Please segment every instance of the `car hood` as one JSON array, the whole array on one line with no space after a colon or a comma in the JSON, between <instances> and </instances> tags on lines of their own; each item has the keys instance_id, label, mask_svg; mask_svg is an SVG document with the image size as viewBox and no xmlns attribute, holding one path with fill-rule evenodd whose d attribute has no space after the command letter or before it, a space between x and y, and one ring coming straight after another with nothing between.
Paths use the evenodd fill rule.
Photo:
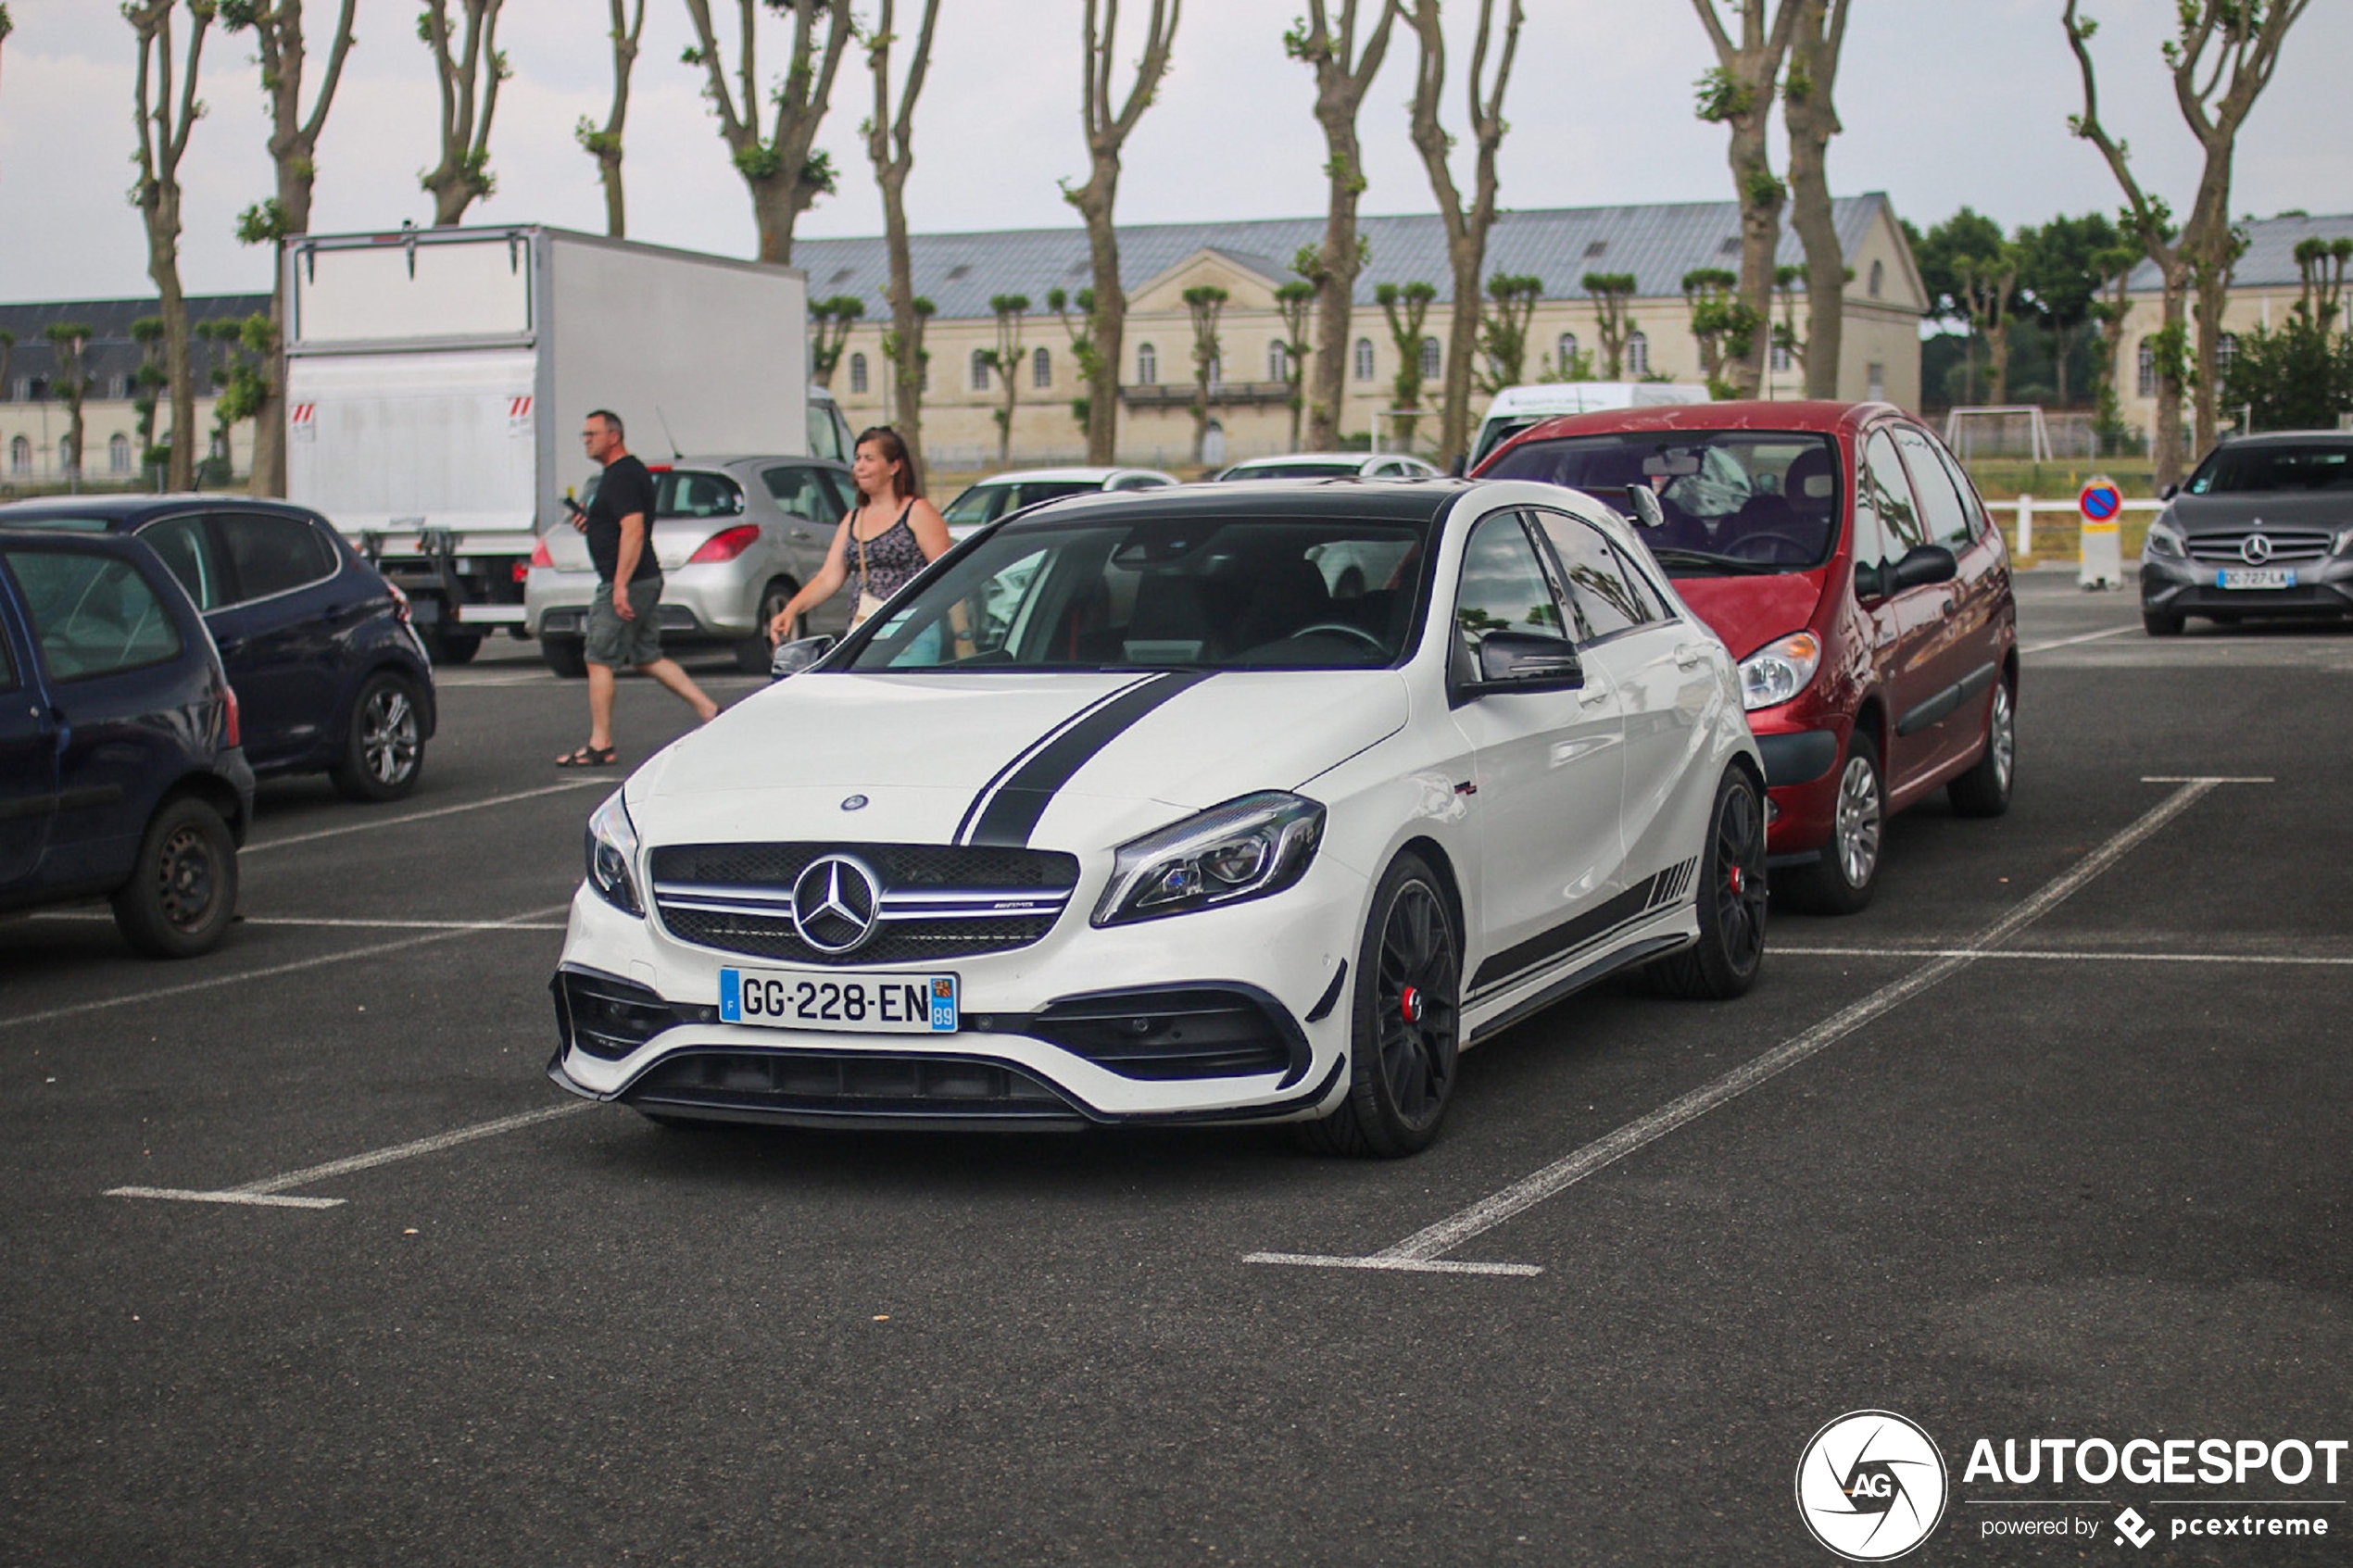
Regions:
<instances>
[{"instance_id":1,"label":"car hood","mask_svg":"<svg viewBox=\"0 0 2353 1568\"><path fill-rule=\"evenodd\" d=\"M1130 671L1013 675L818 673L793 678L757 695L667 748L628 783L630 814L648 844L829 839L903 843L952 843L984 815L985 796L1013 765L1055 735L1074 737L1029 779L1046 791L1027 842L1076 850L1107 847L1186 814L1256 790L1293 788L1403 727L1411 707L1403 677L1394 671L1229 672L1195 676Z\"/></svg>"},{"instance_id":2,"label":"car hood","mask_svg":"<svg viewBox=\"0 0 2353 1568\"><path fill-rule=\"evenodd\" d=\"M1768 643L1811 624L1830 569L1825 568L1813 571L1736 577L1673 577L1674 590L1726 646L1735 659L1743 659Z\"/></svg>"},{"instance_id":3,"label":"car hood","mask_svg":"<svg viewBox=\"0 0 2353 1568\"><path fill-rule=\"evenodd\" d=\"M2340 492L2301 493L2259 492L2208 495L2176 495L2164 514L2183 534L2192 536L2217 530L2240 531L2259 522L2275 526L2333 529L2353 524L2353 495Z\"/></svg>"}]
</instances>

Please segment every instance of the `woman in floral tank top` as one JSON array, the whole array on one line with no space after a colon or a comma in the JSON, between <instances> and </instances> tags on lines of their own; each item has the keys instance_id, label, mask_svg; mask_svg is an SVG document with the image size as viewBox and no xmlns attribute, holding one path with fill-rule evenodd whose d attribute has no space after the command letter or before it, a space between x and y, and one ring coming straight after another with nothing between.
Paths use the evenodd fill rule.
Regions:
<instances>
[{"instance_id":1,"label":"woman in floral tank top","mask_svg":"<svg viewBox=\"0 0 2353 1568\"><path fill-rule=\"evenodd\" d=\"M860 500L837 527L824 567L773 620L768 630L772 643L790 636L800 617L849 584L859 596L849 623L855 627L951 546L941 513L918 493L904 441L889 427L873 427L858 436L852 470Z\"/></svg>"}]
</instances>

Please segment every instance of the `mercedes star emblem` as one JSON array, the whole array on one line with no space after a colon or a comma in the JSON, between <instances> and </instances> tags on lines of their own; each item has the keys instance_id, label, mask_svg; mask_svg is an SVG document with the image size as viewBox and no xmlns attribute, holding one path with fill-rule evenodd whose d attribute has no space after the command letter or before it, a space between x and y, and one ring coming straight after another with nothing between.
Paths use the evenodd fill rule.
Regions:
<instances>
[{"instance_id":1,"label":"mercedes star emblem","mask_svg":"<svg viewBox=\"0 0 2353 1568\"><path fill-rule=\"evenodd\" d=\"M793 888L792 920L797 932L811 947L829 955L845 954L863 945L874 933L879 906L879 879L868 866L849 856L832 853L812 862L798 878Z\"/></svg>"},{"instance_id":2,"label":"mercedes star emblem","mask_svg":"<svg viewBox=\"0 0 2353 1568\"><path fill-rule=\"evenodd\" d=\"M2240 552L2244 559L2252 564L2259 564L2271 558L2273 549L2271 542L2264 533L2255 533L2246 537L2241 546Z\"/></svg>"},{"instance_id":3,"label":"mercedes star emblem","mask_svg":"<svg viewBox=\"0 0 2353 1568\"><path fill-rule=\"evenodd\" d=\"M853 811L861 809L869 804L869 797L862 794L852 794L840 801L840 809L845 811Z\"/></svg>"}]
</instances>

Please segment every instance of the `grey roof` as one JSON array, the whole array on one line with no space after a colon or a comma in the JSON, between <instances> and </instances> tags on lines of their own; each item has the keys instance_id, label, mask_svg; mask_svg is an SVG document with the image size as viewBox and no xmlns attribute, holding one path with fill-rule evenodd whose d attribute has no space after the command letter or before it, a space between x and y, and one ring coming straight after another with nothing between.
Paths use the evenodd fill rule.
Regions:
<instances>
[{"instance_id":1,"label":"grey roof","mask_svg":"<svg viewBox=\"0 0 2353 1568\"><path fill-rule=\"evenodd\" d=\"M116 377L127 378L136 370L145 356L131 333L134 320L160 313L157 298L0 304L0 330L14 333L5 385L0 385L0 401L14 399L16 385L21 379L46 383L56 372L56 352L42 334L53 323L73 322L88 326L93 333L84 352L86 371L96 381L92 398L110 397ZM271 309L270 295L194 295L185 300L192 324L213 319L240 319ZM212 345L194 338L191 346L200 395L211 386Z\"/></svg>"},{"instance_id":2,"label":"grey roof","mask_svg":"<svg viewBox=\"0 0 2353 1568\"><path fill-rule=\"evenodd\" d=\"M2302 276L2294 257L2295 246L2304 239L2315 237L2326 240L2353 237L2353 214L2318 216L2284 216L2246 221L2240 225L2248 238L2248 247L2233 268L2233 283L2239 286L2297 286ZM2157 292L2161 284L2155 264L2145 260L2133 271L2127 286L2131 291Z\"/></svg>"},{"instance_id":3,"label":"grey roof","mask_svg":"<svg viewBox=\"0 0 2353 1568\"><path fill-rule=\"evenodd\" d=\"M1705 267L1737 268L1739 223L1736 203L1726 201L1517 211L1500 215L1488 239L1487 272L1537 275L1550 299L1584 297L1579 281L1587 272L1633 273L1640 296L1676 296L1685 273ZM986 318L992 295L1023 294L1043 311L1048 291L1058 286L1074 295L1092 282L1088 246L1083 228L913 235L913 287L949 319ZM1131 292L1198 251L1212 249L1277 281L1290 276L1288 260L1303 245L1320 245L1325 220L1317 218L1120 227L1122 286ZM1370 245L1370 263L1356 282L1356 303L1370 306L1378 284L1419 281L1436 285L1441 302L1452 298L1444 231L1437 214L1362 218L1359 227ZM847 294L874 301L882 299L887 267L882 238L797 239L792 260L806 271L812 299ZM1889 201L1882 193L1835 200L1833 219L1850 258ZM1803 244L1785 225L1778 260L1784 265L1803 262Z\"/></svg>"}]
</instances>

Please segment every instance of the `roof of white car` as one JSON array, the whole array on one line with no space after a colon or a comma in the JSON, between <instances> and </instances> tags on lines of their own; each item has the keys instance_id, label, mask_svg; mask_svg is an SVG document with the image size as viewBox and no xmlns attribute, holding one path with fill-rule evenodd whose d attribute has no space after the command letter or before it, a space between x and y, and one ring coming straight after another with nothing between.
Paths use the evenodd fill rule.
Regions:
<instances>
[{"instance_id":1,"label":"roof of white car","mask_svg":"<svg viewBox=\"0 0 2353 1568\"><path fill-rule=\"evenodd\" d=\"M1306 452L1243 459L1232 465L1227 472L1243 472L1264 468L1276 468L1304 464L1328 464L1359 470L1377 462L1403 460L1423 469L1433 469L1427 461L1406 454L1352 452Z\"/></svg>"},{"instance_id":2,"label":"roof of white car","mask_svg":"<svg viewBox=\"0 0 2353 1568\"><path fill-rule=\"evenodd\" d=\"M1013 484L1037 482L1103 483L1121 476L1143 476L1157 479L1172 484L1177 483L1173 476L1155 470L1130 468L1077 466L1012 470L985 476L975 482L975 485Z\"/></svg>"}]
</instances>

